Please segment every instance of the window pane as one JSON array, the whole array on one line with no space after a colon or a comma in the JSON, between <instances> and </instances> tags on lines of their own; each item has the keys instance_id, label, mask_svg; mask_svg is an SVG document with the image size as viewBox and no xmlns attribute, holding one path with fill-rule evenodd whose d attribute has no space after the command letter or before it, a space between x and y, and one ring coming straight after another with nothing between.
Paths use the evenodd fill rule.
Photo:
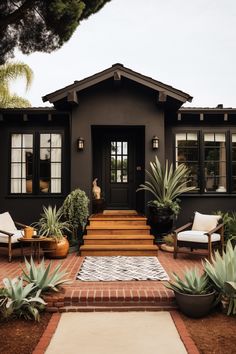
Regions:
<instances>
[{"instance_id":1,"label":"window pane","mask_svg":"<svg viewBox=\"0 0 236 354\"><path fill-rule=\"evenodd\" d=\"M121 142L117 142L117 154L122 154L122 148L121 150L122 144Z\"/></svg>"},{"instance_id":2,"label":"window pane","mask_svg":"<svg viewBox=\"0 0 236 354\"><path fill-rule=\"evenodd\" d=\"M123 155L127 155L128 153L128 149L127 151L128 147L128 143L127 142L123 142Z\"/></svg>"},{"instance_id":3,"label":"window pane","mask_svg":"<svg viewBox=\"0 0 236 354\"><path fill-rule=\"evenodd\" d=\"M111 142L111 154L114 155L116 154L116 142Z\"/></svg>"},{"instance_id":4,"label":"window pane","mask_svg":"<svg viewBox=\"0 0 236 354\"><path fill-rule=\"evenodd\" d=\"M207 134L204 134L204 181L205 191L226 192L227 185L226 180L226 147L225 140L226 142L225 134L221 133L211 133Z\"/></svg>"},{"instance_id":5,"label":"window pane","mask_svg":"<svg viewBox=\"0 0 236 354\"><path fill-rule=\"evenodd\" d=\"M46 147L50 147L51 143L51 138L50 134L40 134L40 146L41 148Z\"/></svg>"},{"instance_id":6,"label":"window pane","mask_svg":"<svg viewBox=\"0 0 236 354\"><path fill-rule=\"evenodd\" d=\"M51 149L51 161L54 162L61 162L61 149Z\"/></svg>"},{"instance_id":7,"label":"window pane","mask_svg":"<svg viewBox=\"0 0 236 354\"><path fill-rule=\"evenodd\" d=\"M27 181L32 180L33 162L33 134L12 134L11 137L11 185L10 187L11 193L32 193L32 189L27 188Z\"/></svg>"},{"instance_id":8,"label":"window pane","mask_svg":"<svg viewBox=\"0 0 236 354\"><path fill-rule=\"evenodd\" d=\"M196 188L193 192L199 190L200 181L198 168L199 164L199 149L198 134L195 132L191 133L176 133L176 167L182 163L183 163L190 169L190 173L188 186L193 186Z\"/></svg>"},{"instance_id":9,"label":"window pane","mask_svg":"<svg viewBox=\"0 0 236 354\"><path fill-rule=\"evenodd\" d=\"M61 134L51 134L51 145L52 149L54 147L62 147L62 139Z\"/></svg>"}]
</instances>

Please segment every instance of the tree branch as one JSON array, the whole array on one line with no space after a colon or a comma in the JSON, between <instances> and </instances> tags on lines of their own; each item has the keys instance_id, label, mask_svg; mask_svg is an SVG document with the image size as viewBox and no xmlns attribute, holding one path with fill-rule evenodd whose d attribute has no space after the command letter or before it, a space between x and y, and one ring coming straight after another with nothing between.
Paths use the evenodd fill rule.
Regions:
<instances>
[{"instance_id":1,"label":"tree branch","mask_svg":"<svg viewBox=\"0 0 236 354\"><path fill-rule=\"evenodd\" d=\"M24 16L27 11L28 10L34 7L35 3L35 1L33 0L25 0L25 2L18 8L13 12L9 14L2 17L1 15L0 20L0 29L4 29L10 24L16 23L20 21Z\"/></svg>"}]
</instances>

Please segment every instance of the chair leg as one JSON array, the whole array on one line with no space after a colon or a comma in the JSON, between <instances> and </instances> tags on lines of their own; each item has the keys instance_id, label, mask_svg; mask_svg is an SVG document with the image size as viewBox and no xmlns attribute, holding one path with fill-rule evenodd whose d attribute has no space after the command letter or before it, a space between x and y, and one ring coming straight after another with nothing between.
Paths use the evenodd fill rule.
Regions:
<instances>
[{"instance_id":1,"label":"chair leg","mask_svg":"<svg viewBox=\"0 0 236 354\"><path fill-rule=\"evenodd\" d=\"M11 240L11 236L9 236L8 247L8 259L10 263L12 259L12 253Z\"/></svg>"},{"instance_id":2,"label":"chair leg","mask_svg":"<svg viewBox=\"0 0 236 354\"><path fill-rule=\"evenodd\" d=\"M211 263L212 260L212 243L210 242L208 242L208 258Z\"/></svg>"}]
</instances>

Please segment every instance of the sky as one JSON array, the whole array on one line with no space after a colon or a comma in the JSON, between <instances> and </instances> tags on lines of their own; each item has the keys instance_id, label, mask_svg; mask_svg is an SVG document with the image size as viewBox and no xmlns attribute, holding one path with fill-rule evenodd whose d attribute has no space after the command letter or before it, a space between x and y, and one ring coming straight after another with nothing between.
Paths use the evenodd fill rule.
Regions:
<instances>
[{"instance_id":1,"label":"sky","mask_svg":"<svg viewBox=\"0 0 236 354\"><path fill-rule=\"evenodd\" d=\"M34 79L33 84L29 91L25 94L24 81L17 81L12 87L13 91L29 99L33 107L49 106L49 102L43 103L41 97L60 88L105 69L118 62L133 70L181 90L194 97L193 101L184 106L205 107L215 107L219 104L229 107L236 107L236 0L111 0L104 8L81 23L69 41L60 49L49 54L45 53L36 53L26 56L17 51L14 58L28 64L34 72Z\"/></svg>"}]
</instances>

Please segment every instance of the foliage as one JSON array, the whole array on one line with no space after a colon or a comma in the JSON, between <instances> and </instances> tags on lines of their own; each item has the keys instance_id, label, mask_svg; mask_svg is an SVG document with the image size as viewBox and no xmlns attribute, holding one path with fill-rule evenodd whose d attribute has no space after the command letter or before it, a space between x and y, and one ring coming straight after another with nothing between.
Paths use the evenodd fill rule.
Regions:
<instances>
[{"instance_id":1,"label":"foliage","mask_svg":"<svg viewBox=\"0 0 236 354\"><path fill-rule=\"evenodd\" d=\"M36 291L36 288L34 284L27 284L24 288L23 284L23 280L21 277L20 279L16 278L12 280L6 277L3 281L5 288L5 297L2 301L1 308L1 312L3 317L7 318L11 316L22 317L26 319L33 319L39 321L39 311L43 310L46 304L40 296L41 290Z\"/></svg>"},{"instance_id":2,"label":"foliage","mask_svg":"<svg viewBox=\"0 0 236 354\"><path fill-rule=\"evenodd\" d=\"M209 285L209 280L206 274L199 275L199 271L196 266L195 268L190 269L186 269L186 271L184 275L184 279L181 279L175 272L173 273L174 281L175 282L169 282L165 286L170 289L177 292L184 294L197 295L201 295L210 293L212 290L210 283Z\"/></svg>"},{"instance_id":3,"label":"foliage","mask_svg":"<svg viewBox=\"0 0 236 354\"><path fill-rule=\"evenodd\" d=\"M227 212L223 212L219 210L214 213L216 215L220 215L223 221L224 225L224 235L225 241L232 240L236 239L236 212L230 212L232 213Z\"/></svg>"},{"instance_id":4,"label":"foliage","mask_svg":"<svg viewBox=\"0 0 236 354\"><path fill-rule=\"evenodd\" d=\"M61 220L63 216L63 213L61 208L57 209L55 205L53 209L51 205L47 207L43 206L43 212L41 215L41 217L38 222L33 223L34 227L38 228L38 232L39 234L47 237L51 237L59 241L63 238L63 232L66 231L70 231L68 222L64 221Z\"/></svg>"},{"instance_id":5,"label":"foliage","mask_svg":"<svg viewBox=\"0 0 236 354\"><path fill-rule=\"evenodd\" d=\"M37 267L35 264L31 256L30 264L25 258L26 271L22 267L23 273L23 279L28 283L33 283L36 287L37 290L41 290L43 292L49 290L53 290L57 292L58 290L58 286L69 282L69 279L65 279L66 274L67 275L66 271L60 271L61 264L57 265L57 267L50 272L52 264L51 261L46 268L44 260L43 258L41 262Z\"/></svg>"},{"instance_id":6,"label":"foliage","mask_svg":"<svg viewBox=\"0 0 236 354\"><path fill-rule=\"evenodd\" d=\"M89 200L85 192L77 188L68 195L64 201L63 205L62 206L62 211L66 219L70 224L72 226L74 239L79 227L81 227L83 231L85 226L86 226L89 213L88 204L89 206Z\"/></svg>"},{"instance_id":7,"label":"foliage","mask_svg":"<svg viewBox=\"0 0 236 354\"><path fill-rule=\"evenodd\" d=\"M31 106L30 102L27 100L14 94L11 94L9 85L11 81L15 80L19 78L26 78L26 90L30 87L33 77L33 73L28 65L20 62L9 62L0 66L0 108L28 107Z\"/></svg>"},{"instance_id":8,"label":"foliage","mask_svg":"<svg viewBox=\"0 0 236 354\"><path fill-rule=\"evenodd\" d=\"M165 168L162 167L156 155L154 162L150 162L151 171L146 170L146 173L149 178L145 183L140 185L138 191L143 190L148 191L156 198L148 204L160 208L169 208L177 215L180 209L179 206L179 202L176 198L183 193L193 190L196 187L188 187L190 169L185 165L181 163L174 171L173 164L169 164L167 159L166 161Z\"/></svg>"},{"instance_id":9,"label":"foliage","mask_svg":"<svg viewBox=\"0 0 236 354\"><path fill-rule=\"evenodd\" d=\"M170 246L174 246L174 239L172 234L168 234L163 237L163 241L166 245Z\"/></svg>"},{"instance_id":10,"label":"foliage","mask_svg":"<svg viewBox=\"0 0 236 354\"><path fill-rule=\"evenodd\" d=\"M11 1L7 0L2 0L0 4L0 36L1 40L0 47L0 60L1 64L5 62L7 58L14 56L14 50L17 46L25 55L36 51L46 52L50 52L61 47L64 43L68 41L82 20L86 19L91 15L99 11L109 0L19 0Z\"/></svg>"},{"instance_id":11,"label":"foliage","mask_svg":"<svg viewBox=\"0 0 236 354\"><path fill-rule=\"evenodd\" d=\"M230 241L227 241L226 249L221 256L217 250L211 263L207 260L203 263L204 269L208 276L212 281L217 291L222 299L227 298L229 303L228 310L227 314L236 314L236 302L235 291L232 297L232 289L228 282L236 282L236 247L233 247Z\"/></svg>"}]
</instances>

